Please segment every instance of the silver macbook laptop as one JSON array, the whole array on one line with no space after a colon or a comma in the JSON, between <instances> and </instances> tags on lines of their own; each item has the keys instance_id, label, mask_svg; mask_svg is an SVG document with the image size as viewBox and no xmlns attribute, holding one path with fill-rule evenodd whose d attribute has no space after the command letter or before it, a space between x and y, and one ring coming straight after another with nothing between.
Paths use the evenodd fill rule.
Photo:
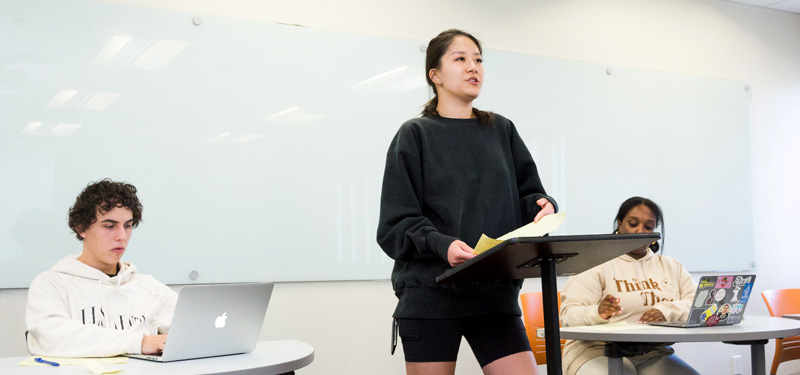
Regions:
<instances>
[{"instance_id":1,"label":"silver macbook laptop","mask_svg":"<svg viewBox=\"0 0 800 375\"><path fill-rule=\"evenodd\" d=\"M692 306L690 308L689 319L685 321L656 322L648 323L652 325L678 327L698 327L736 324L742 321L743 315L751 294L756 275L737 275L710 276L702 276L698 284Z\"/></svg>"},{"instance_id":2,"label":"silver macbook laptop","mask_svg":"<svg viewBox=\"0 0 800 375\"><path fill-rule=\"evenodd\" d=\"M129 357L164 362L245 353L254 350L257 344L274 284L270 283L244 283L238 284L193 285L181 287L165 347L161 355L129 355Z\"/></svg>"}]
</instances>

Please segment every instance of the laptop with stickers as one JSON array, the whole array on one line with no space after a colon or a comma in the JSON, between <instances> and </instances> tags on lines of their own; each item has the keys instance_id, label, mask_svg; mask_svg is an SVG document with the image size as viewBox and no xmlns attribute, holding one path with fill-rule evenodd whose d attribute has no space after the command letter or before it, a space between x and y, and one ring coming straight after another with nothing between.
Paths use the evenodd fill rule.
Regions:
<instances>
[{"instance_id":1,"label":"laptop with stickers","mask_svg":"<svg viewBox=\"0 0 800 375\"><path fill-rule=\"evenodd\" d=\"M751 294L756 275L722 275L720 276L702 276L698 284L692 306L691 306L688 320L684 321L656 322L648 323L652 325L676 327L700 327L737 324L742 321L744 312Z\"/></svg>"},{"instance_id":2,"label":"laptop with stickers","mask_svg":"<svg viewBox=\"0 0 800 375\"><path fill-rule=\"evenodd\" d=\"M127 355L133 358L165 362L252 352L256 347L274 285L273 283L243 283L233 284L192 285L181 287L165 347L161 355Z\"/></svg>"}]
</instances>

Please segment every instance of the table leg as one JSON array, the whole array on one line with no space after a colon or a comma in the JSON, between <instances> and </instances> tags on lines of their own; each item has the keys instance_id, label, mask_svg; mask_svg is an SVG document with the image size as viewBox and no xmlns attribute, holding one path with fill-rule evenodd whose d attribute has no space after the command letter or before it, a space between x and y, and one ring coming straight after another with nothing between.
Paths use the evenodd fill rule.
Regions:
<instances>
[{"instance_id":1,"label":"table leg","mask_svg":"<svg viewBox=\"0 0 800 375\"><path fill-rule=\"evenodd\" d=\"M737 345L750 345L751 351L751 371L752 375L766 375L765 346L768 342L768 340L752 340L750 341L737 341L733 342L729 341L723 341L723 343Z\"/></svg>"},{"instance_id":2,"label":"table leg","mask_svg":"<svg viewBox=\"0 0 800 375\"><path fill-rule=\"evenodd\" d=\"M608 375L623 375L623 357L608 357Z\"/></svg>"},{"instance_id":3,"label":"table leg","mask_svg":"<svg viewBox=\"0 0 800 375\"><path fill-rule=\"evenodd\" d=\"M751 346L751 370L753 375L766 375L765 352L765 348L764 343L752 343Z\"/></svg>"}]
</instances>

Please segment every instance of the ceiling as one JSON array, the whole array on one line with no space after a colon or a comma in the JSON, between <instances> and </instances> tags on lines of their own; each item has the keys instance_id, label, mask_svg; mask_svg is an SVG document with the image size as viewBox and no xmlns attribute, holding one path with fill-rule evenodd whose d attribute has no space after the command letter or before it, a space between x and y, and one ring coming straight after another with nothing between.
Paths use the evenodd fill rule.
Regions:
<instances>
[{"instance_id":1,"label":"ceiling","mask_svg":"<svg viewBox=\"0 0 800 375\"><path fill-rule=\"evenodd\" d=\"M772 9L789 12L793 13L800 14L800 0L727 0L732 2L751 5Z\"/></svg>"}]
</instances>

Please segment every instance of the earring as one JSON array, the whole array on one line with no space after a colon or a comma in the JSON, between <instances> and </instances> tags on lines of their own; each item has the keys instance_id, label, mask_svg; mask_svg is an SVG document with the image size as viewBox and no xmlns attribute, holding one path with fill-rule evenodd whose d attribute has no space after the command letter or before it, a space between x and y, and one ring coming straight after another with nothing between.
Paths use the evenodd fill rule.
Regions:
<instances>
[{"instance_id":1,"label":"earring","mask_svg":"<svg viewBox=\"0 0 800 375\"><path fill-rule=\"evenodd\" d=\"M614 234L619 234L619 229L616 229L614 232Z\"/></svg>"}]
</instances>

